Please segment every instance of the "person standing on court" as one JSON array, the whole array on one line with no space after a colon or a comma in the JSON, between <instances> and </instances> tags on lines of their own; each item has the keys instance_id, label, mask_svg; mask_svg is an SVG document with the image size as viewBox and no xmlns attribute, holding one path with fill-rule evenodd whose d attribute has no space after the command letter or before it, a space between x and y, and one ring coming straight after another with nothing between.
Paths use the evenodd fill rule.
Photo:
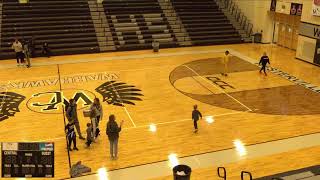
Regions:
<instances>
[{"instance_id":1,"label":"person standing on court","mask_svg":"<svg viewBox=\"0 0 320 180\"><path fill-rule=\"evenodd\" d=\"M93 130L91 123L87 123L87 131L86 129L87 135L87 142L86 143L87 147L91 147L90 146L93 140L93 133L92 128Z\"/></svg>"},{"instance_id":2,"label":"person standing on court","mask_svg":"<svg viewBox=\"0 0 320 180\"><path fill-rule=\"evenodd\" d=\"M26 64L27 68L30 68L31 64L30 57L30 45L29 47L30 43L29 41L25 41L23 45L23 48L25 56L27 61L27 66Z\"/></svg>"},{"instance_id":3,"label":"person standing on court","mask_svg":"<svg viewBox=\"0 0 320 180\"><path fill-rule=\"evenodd\" d=\"M120 125L119 127L116 121L115 117L113 114L109 116L109 120L106 127L106 133L108 137L110 145L110 156L112 160L116 160L118 157L118 144L119 134L124 121L121 121Z\"/></svg>"},{"instance_id":4,"label":"person standing on court","mask_svg":"<svg viewBox=\"0 0 320 180\"><path fill-rule=\"evenodd\" d=\"M21 66L22 65L23 67L24 60L24 56L22 43L16 38L11 47L15 51L16 55L17 62L17 66Z\"/></svg>"},{"instance_id":5,"label":"person standing on court","mask_svg":"<svg viewBox=\"0 0 320 180\"><path fill-rule=\"evenodd\" d=\"M67 125L65 127L68 143L68 150L71 151L72 151L71 146L72 142L73 144L73 150L77 150L78 152L78 149L76 145L76 134L74 130L74 123L73 121L69 121Z\"/></svg>"},{"instance_id":6,"label":"person standing on court","mask_svg":"<svg viewBox=\"0 0 320 180\"><path fill-rule=\"evenodd\" d=\"M195 130L194 132L196 133L198 132L198 128L197 121L201 118L202 120L202 115L200 111L198 110L198 106L196 105L194 105L194 110L192 112L192 118L194 122L194 126Z\"/></svg>"},{"instance_id":7,"label":"person standing on court","mask_svg":"<svg viewBox=\"0 0 320 180\"><path fill-rule=\"evenodd\" d=\"M223 60L224 68L224 72L220 74L222 74L224 76L229 76L227 75L228 69L228 63L230 58L230 54L229 51L225 51L224 57Z\"/></svg>"},{"instance_id":8,"label":"person standing on court","mask_svg":"<svg viewBox=\"0 0 320 180\"><path fill-rule=\"evenodd\" d=\"M83 139L86 139L82 136L79 122L77 112L77 105L75 100L74 99L70 99L69 102L69 106L67 107L66 114L68 121L70 121L74 122L74 124L77 130L78 136L79 134L79 139L85 140Z\"/></svg>"},{"instance_id":9,"label":"person standing on court","mask_svg":"<svg viewBox=\"0 0 320 180\"><path fill-rule=\"evenodd\" d=\"M262 66L259 72L261 73L263 69L265 76L267 76L266 69L266 65L269 64L270 64L270 62L269 57L268 57L266 52L264 52L263 55L260 60L259 65L263 65Z\"/></svg>"},{"instance_id":10,"label":"person standing on court","mask_svg":"<svg viewBox=\"0 0 320 180\"><path fill-rule=\"evenodd\" d=\"M93 128L93 132L94 138L96 138L98 137L100 133L99 124L100 121L103 117L103 109L101 104L99 98L95 98L93 103L90 108L90 117L92 124Z\"/></svg>"}]
</instances>

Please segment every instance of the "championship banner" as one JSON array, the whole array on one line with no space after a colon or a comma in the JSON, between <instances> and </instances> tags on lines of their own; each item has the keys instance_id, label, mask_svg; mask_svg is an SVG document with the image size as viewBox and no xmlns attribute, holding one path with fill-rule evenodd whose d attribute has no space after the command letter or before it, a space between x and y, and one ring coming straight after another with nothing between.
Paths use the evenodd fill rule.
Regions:
<instances>
[{"instance_id":1,"label":"championship banner","mask_svg":"<svg viewBox=\"0 0 320 180\"><path fill-rule=\"evenodd\" d=\"M301 16L302 12L302 9L303 5L301 4L295 3L291 3L290 14L290 15L294 15Z\"/></svg>"},{"instance_id":2,"label":"championship banner","mask_svg":"<svg viewBox=\"0 0 320 180\"><path fill-rule=\"evenodd\" d=\"M277 0L271 0L270 11L274 11L275 13L276 10Z\"/></svg>"},{"instance_id":3,"label":"championship banner","mask_svg":"<svg viewBox=\"0 0 320 180\"><path fill-rule=\"evenodd\" d=\"M301 22L299 28L299 35L305 36L311 38L316 39L320 39L320 25L311 24L309 23Z\"/></svg>"},{"instance_id":4,"label":"championship banner","mask_svg":"<svg viewBox=\"0 0 320 180\"><path fill-rule=\"evenodd\" d=\"M317 41L315 49L314 60L313 62L316 64L320 65L320 41L318 38Z\"/></svg>"},{"instance_id":5,"label":"championship banner","mask_svg":"<svg viewBox=\"0 0 320 180\"><path fill-rule=\"evenodd\" d=\"M313 0L312 10L312 14L315 16L320 16L320 0Z\"/></svg>"},{"instance_id":6,"label":"championship banner","mask_svg":"<svg viewBox=\"0 0 320 180\"><path fill-rule=\"evenodd\" d=\"M24 4L28 3L30 1L28 0L19 0L19 3Z\"/></svg>"}]
</instances>

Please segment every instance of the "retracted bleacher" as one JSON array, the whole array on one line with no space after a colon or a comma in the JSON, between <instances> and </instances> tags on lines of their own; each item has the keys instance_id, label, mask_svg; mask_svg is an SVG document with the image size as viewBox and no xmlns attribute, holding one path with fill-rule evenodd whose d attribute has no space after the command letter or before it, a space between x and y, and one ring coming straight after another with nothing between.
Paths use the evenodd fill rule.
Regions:
<instances>
[{"instance_id":1,"label":"retracted bleacher","mask_svg":"<svg viewBox=\"0 0 320 180\"><path fill-rule=\"evenodd\" d=\"M53 55L69 54L86 53L99 52L99 49L95 31L91 17L87 0L30 0L29 3L21 4L16 0L3 0L1 47L1 58L14 58L14 52L10 47L15 37L22 39L31 39L33 36L36 50L36 55L40 55L42 45L45 41L48 43Z\"/></svg>"},{"instance_id":2,"label":"retracted bleacher","mask_svg":"<svg viewBox=\"0 0 320 180\"><path fill-rule=\"evenodd\" d=\"M107 18L117 50L130 50L151 48L152 41L157 41L160 43L160 47L173 47L177 46L177 41L167 20L161 9L157 0L104 0L103 3L104 8Z\"/></svg>"},{"instance_id":3,"label":"retracted bleacher","mask_svg":"<svg viewBox=\"0 0 320 180\"><path fill-rule=\"evenodd\" d=\"M202 45L225 44L240 43L242 38L221 10L214 0L171 0L174 8L180 18L192 41L193 45Z\"/></svg>"}]
</instances>

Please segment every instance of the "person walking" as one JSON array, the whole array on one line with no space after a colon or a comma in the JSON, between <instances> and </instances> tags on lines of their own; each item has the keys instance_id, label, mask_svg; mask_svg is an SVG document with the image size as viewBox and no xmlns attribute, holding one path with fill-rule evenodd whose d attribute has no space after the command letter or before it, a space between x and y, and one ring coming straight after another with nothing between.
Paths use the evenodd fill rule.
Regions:
<instances>
[{"instance_id":1,"label":"person walking","mask_svg":"<svg viewBox=\"0 0 320 180\"><path fill-rule=\"evenodd\" d=\"M228 64L230 59L230 55L229 51L225 51L224 57L223 57L224 71L223 73L220 73L224 76L229 76L227 75L228 69Z\"/></svg>"},{"instance_id":2,"label":"person walking","mask_svg":"<svg viewBox=\"0 0 320 180\"><path fill-rule=\"evenodd\" d=\"M197 121L201 118L202 120L202 115L200 111L198 110L198 106L196 105L194 105L194 110L192 112L192 117L194 124L194 129L195 129L194 133L197 133L198 132L198 128Z\"/></svg>"},{"instance_id":3,"label":"person walking","mask_svg":"<svg viewBox=\"0 0 320 180\"><path fill-rule=\"evenodd\" d=\"M99 123L100 121L103 117L103 109L101 104L99 98L95 98L93 103L90 108L90 117L92 124L93 128L93 132L94 138L97 138L100 134Z\"/></svg>"},{"instance_id":4,"label":"person walking","mask_svg":"<svg viewBox=\"0 0 320 180\"><path fill-rule=\"evenodd\" d=\"M22 65L23 67L24 60L24 56L22 43L16 38L11 47L13 50L14 48L15 54L16 52L17 65L18 67Z\"/></svg>"},{"instance_id":5,"label":"person walking","mask_svg":"<svg viewBox=\"0 0 320 180\"><path fill-rule=\"evenodd\" d=\"M78 148L76 146L76 134L74 130L74 123L73 121L69 121L67 125L65 127L68 143L68 150L71 151L72 151L71 146L72 142L73 144L73 150L77 150L78 152Z\"/></svg>"},{"instance_id":6,"label":"person walking","mask_svg":"<svg viewBox=\"0 0 320 180\"><path fill-rule=\"evenodd\" d=\"M82 136L79 122L77 112L77 105L75 100L74 99L70 99L69 102L69 104L66 111L66 115L69 122L70 121L74 122L74 124L77 130L78 136L79 134L79 139L84 140L86 139Z\"/></svg>"},{"instance_id":7,"label":"person walking","mask_svg":"<svg viewBox=\"0 0 320 180\"><path fill-rule=\"evenodd\" d=\"M121 121L120 126L117 125L116 119L114 115L110 115L109 118L109 120L106 127L106 133L108 137L110 145L110 154L111 160L116 160L118 157L118 146L119 132L121 131L121 127L122 127L124 121Z\"/></svg>"},{"instance_id":8,"label":"person walking","mask_svg":"<svg viewBox=\"0 0 320 180\"><path fill-rule=\"evenodd\" d=\"M259 65L263 65L262 66L259 72L261 73L263 69L265 76L267 76L266 69L266 65L269 64L270 64L270 62L269 57L268 57L266 52L264 52L263 55L260 60Z\"/></svg>"}]
</instances>

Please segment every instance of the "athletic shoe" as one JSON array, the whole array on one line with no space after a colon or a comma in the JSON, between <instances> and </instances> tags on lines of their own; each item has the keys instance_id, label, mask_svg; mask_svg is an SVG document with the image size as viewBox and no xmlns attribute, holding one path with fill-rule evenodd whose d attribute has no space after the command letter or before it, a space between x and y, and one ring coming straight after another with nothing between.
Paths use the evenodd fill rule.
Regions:
<instances>
[{"instance_id":1,"label":"athletic shoe","mask_svg":"<svg viewBox=\"0 0 320 180\"><path fill-rule=\"evenodd\" d=\"M79 137L79 139L84 140L86 139L83 137Z\"/></svg>"},{"instance_id":2,"label":"athletic shoe","mask_svg":"<svg viewBox=\"0 0 320 180\"><path fill-rule=\"evenodd\" d=\"M80 150L76 147L75 147L72 149L77 151Z\"/></svg>"}]
</instances>

